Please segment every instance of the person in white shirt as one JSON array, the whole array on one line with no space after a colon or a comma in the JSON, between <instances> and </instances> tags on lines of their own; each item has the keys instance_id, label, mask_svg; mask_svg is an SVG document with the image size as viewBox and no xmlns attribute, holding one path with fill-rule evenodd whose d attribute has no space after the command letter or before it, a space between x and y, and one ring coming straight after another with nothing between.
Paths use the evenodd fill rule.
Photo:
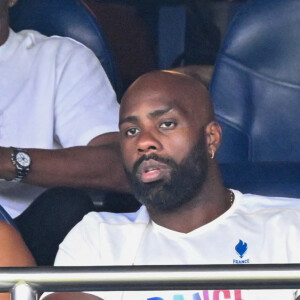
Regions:
<instances>
[{"instance_id":1,"label":"person in white shirt","mask_svg":"<svg viewBox=\"0 0 300 300\"><path fill-rule=\"evenodd\" d=\"M119 147L118 118L119 105L111 85L99 61L92 51L83 45L71 39L55 36L47 37L35 31L27 30L16 33L9 27L8 10L18 1L14 0L0 0L0 92L1 96L0 111L0 203L16 222L31 251L35 252L25 233L30 227L36 230L36 235L31 231L31 240L36 240L49 229L56 228L57 233L59 229L57 218L60 218L60 225L69 218L71 223L64 228L62 238L82 217L88 211L93 210L93 205L89 202L80 214L79 219L72 216L72 209L75 211L79 201L75 200L71 204L63 198L73 198L74 190L68 195L68 189L62 194L60 202L65 202L61 209L65 217L51 215L51 210L44 207L38 208L36 203L34 210L43 212L41 219L48 218L47 222L35 220L33 210L26 217L22 214L37 197L48 188L60 186L74 188L96 188L124 192L129 192L128 184L122 166ZM52 239L49 232L43 245L37 244L35 249L47 248ZM45 194L49 199L48 207L57 206L51 199L52 195ZM53 262L58 245L57 243L53 256ZM35 222L29 225L29 221Z\"/></svg>"},{"instance_id":2,"label":"person in white shirt","mask_svg":"<svg viewBox=\"0 0 300 300\"><path fill-rule=\"evenodd\" d=\"M212 104L207 90L198 80L188 75L172 71L156 71L144 75L135 81L122 97L119 122L122 155L125 170L135 196L143 205L137 212L122 214L90 212L70 232L60 246L55 262L55 266L88 266L137 265L241 264L300 263L300 201L296 199L266 197L249 194L244 195L238 191L226 188L223 183L215 156L221 142L221 128L215 119ZM78 299L112 299L179 300L194 299L217 300L222 299L249 300L300 299L300 290L237 290L156 291L96 292L92 295L77 294ZM75 294L50 294L46 299L71 299Z\"/></svg>"}]
</instances>

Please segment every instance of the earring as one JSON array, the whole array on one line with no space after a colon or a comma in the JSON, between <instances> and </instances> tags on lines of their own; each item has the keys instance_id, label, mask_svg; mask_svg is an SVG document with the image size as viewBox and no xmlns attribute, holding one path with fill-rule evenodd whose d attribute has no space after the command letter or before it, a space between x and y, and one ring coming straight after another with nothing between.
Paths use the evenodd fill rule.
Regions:
<instances>
[{"instance_id":1,"label":"earring","mask_svg":"<svg viewBox=\"0 0 300 300\"><path fill-rule=\"evenodd\" d=\"M215 155L215 154L214 150L211 150L210 157L212 159L214 159Z\"/></svg>"},{"instance_id":2,"label":"earring","mask_svg":"<svg viewBox=\"0 0 300 300\"><path fill-rule=\"evenodd\" d=\"M13 0L9 2L9 7L13 7L15 4L15 0L14 2Z\"/></svg>"}]
</instances>

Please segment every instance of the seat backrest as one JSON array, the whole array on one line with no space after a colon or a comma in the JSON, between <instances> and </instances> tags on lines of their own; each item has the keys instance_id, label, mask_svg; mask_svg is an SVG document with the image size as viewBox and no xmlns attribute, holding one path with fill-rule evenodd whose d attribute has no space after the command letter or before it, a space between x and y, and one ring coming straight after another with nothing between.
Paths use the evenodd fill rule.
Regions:
<instances>
[{"instance_id":1,"label":"seat backrest","mask_svg":"<svg viewBox=\"0 0 300 300\"><path fill-rule=\"evenodd\" d=\"M248 0L234 17L229 27L215 65L215 69L210 88L215 107L216 115L223 128L223 139L218 158L220 162L260 161L300 161L300 75L300 0Z\"/></svg>"},{"instance_id":2,"label":"seat backrest","mask_svg":"<svg viewBox=\"0 0 300 300\"><path fill-rule=\"evenodd\" d=\"M244 193L249 193L263 195L267 196L299 198L300 202L300 188L299 182L300 174L300 162L242 162L240 163L236 163L220 164L220 167L225 186L238 190Z\"/></svg>"},{"instance_id":3,"label":"seat backrest","mask_svg":"<svg viewBox=\"0 0 300 300\"><path fill-rule=\"evenodd\" d=\"M82 43L91 49L99 59L116 92L120 95L122 91L122 86L109 45L101 28L99 23L89 9L79 0L20 0L10 11L10 25L14 31L19 31L25 29L31 29L36 30L43 34L48 36L55 35L70 37Z\"/></svg>"}]
</instances>

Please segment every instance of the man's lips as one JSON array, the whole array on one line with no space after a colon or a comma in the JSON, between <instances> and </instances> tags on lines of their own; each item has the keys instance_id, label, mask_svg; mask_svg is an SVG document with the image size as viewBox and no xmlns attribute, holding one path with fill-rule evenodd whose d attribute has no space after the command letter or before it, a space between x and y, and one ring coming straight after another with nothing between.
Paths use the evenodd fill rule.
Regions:
<instances>
[{"instance_id":1,"label":"man's lips","mask_svg":"<svg viewBox=\"0 0 300 300\"><path fill-rule=\"evenodd\" d=\"M164 163L151 159L149 160L144 160L139 166L136 174L137 176L142 182L147 183L157 181L170 175L171 170L170 166Z\"/></svg>"}]
</instances>

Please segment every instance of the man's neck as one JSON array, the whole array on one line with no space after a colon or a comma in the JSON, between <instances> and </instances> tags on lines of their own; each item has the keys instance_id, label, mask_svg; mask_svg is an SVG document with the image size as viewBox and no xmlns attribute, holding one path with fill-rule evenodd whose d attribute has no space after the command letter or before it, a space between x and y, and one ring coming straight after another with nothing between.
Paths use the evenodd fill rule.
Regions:
<instances>
[{"instance_id":1,"label":"man's neck","mask_svg":"<svg viewBox=\"0 0 300 300\"><path fill-rule=\"evenodd\" d=\"M9 33L8 16L1 16L0 19L0 46L1 46L7 41L9 34Z\"/></svg>"},{"instance_id":2,"label":"man's neck","mask_svg":"<svg viewBox=\"0 0 300 300\"><path fill-rule=\"evenodd\" d=\"M230 199L230 195L228 191L224 186L218 170L212 174L209 174L208 178L204 184L199 194L190 201L179 208L173 211L162 212L157 210L149 209L150 218L159 225L172 230L180 232L187 233L192 231L216 219L231 207Z\"/></svg>"}]
</instances>

